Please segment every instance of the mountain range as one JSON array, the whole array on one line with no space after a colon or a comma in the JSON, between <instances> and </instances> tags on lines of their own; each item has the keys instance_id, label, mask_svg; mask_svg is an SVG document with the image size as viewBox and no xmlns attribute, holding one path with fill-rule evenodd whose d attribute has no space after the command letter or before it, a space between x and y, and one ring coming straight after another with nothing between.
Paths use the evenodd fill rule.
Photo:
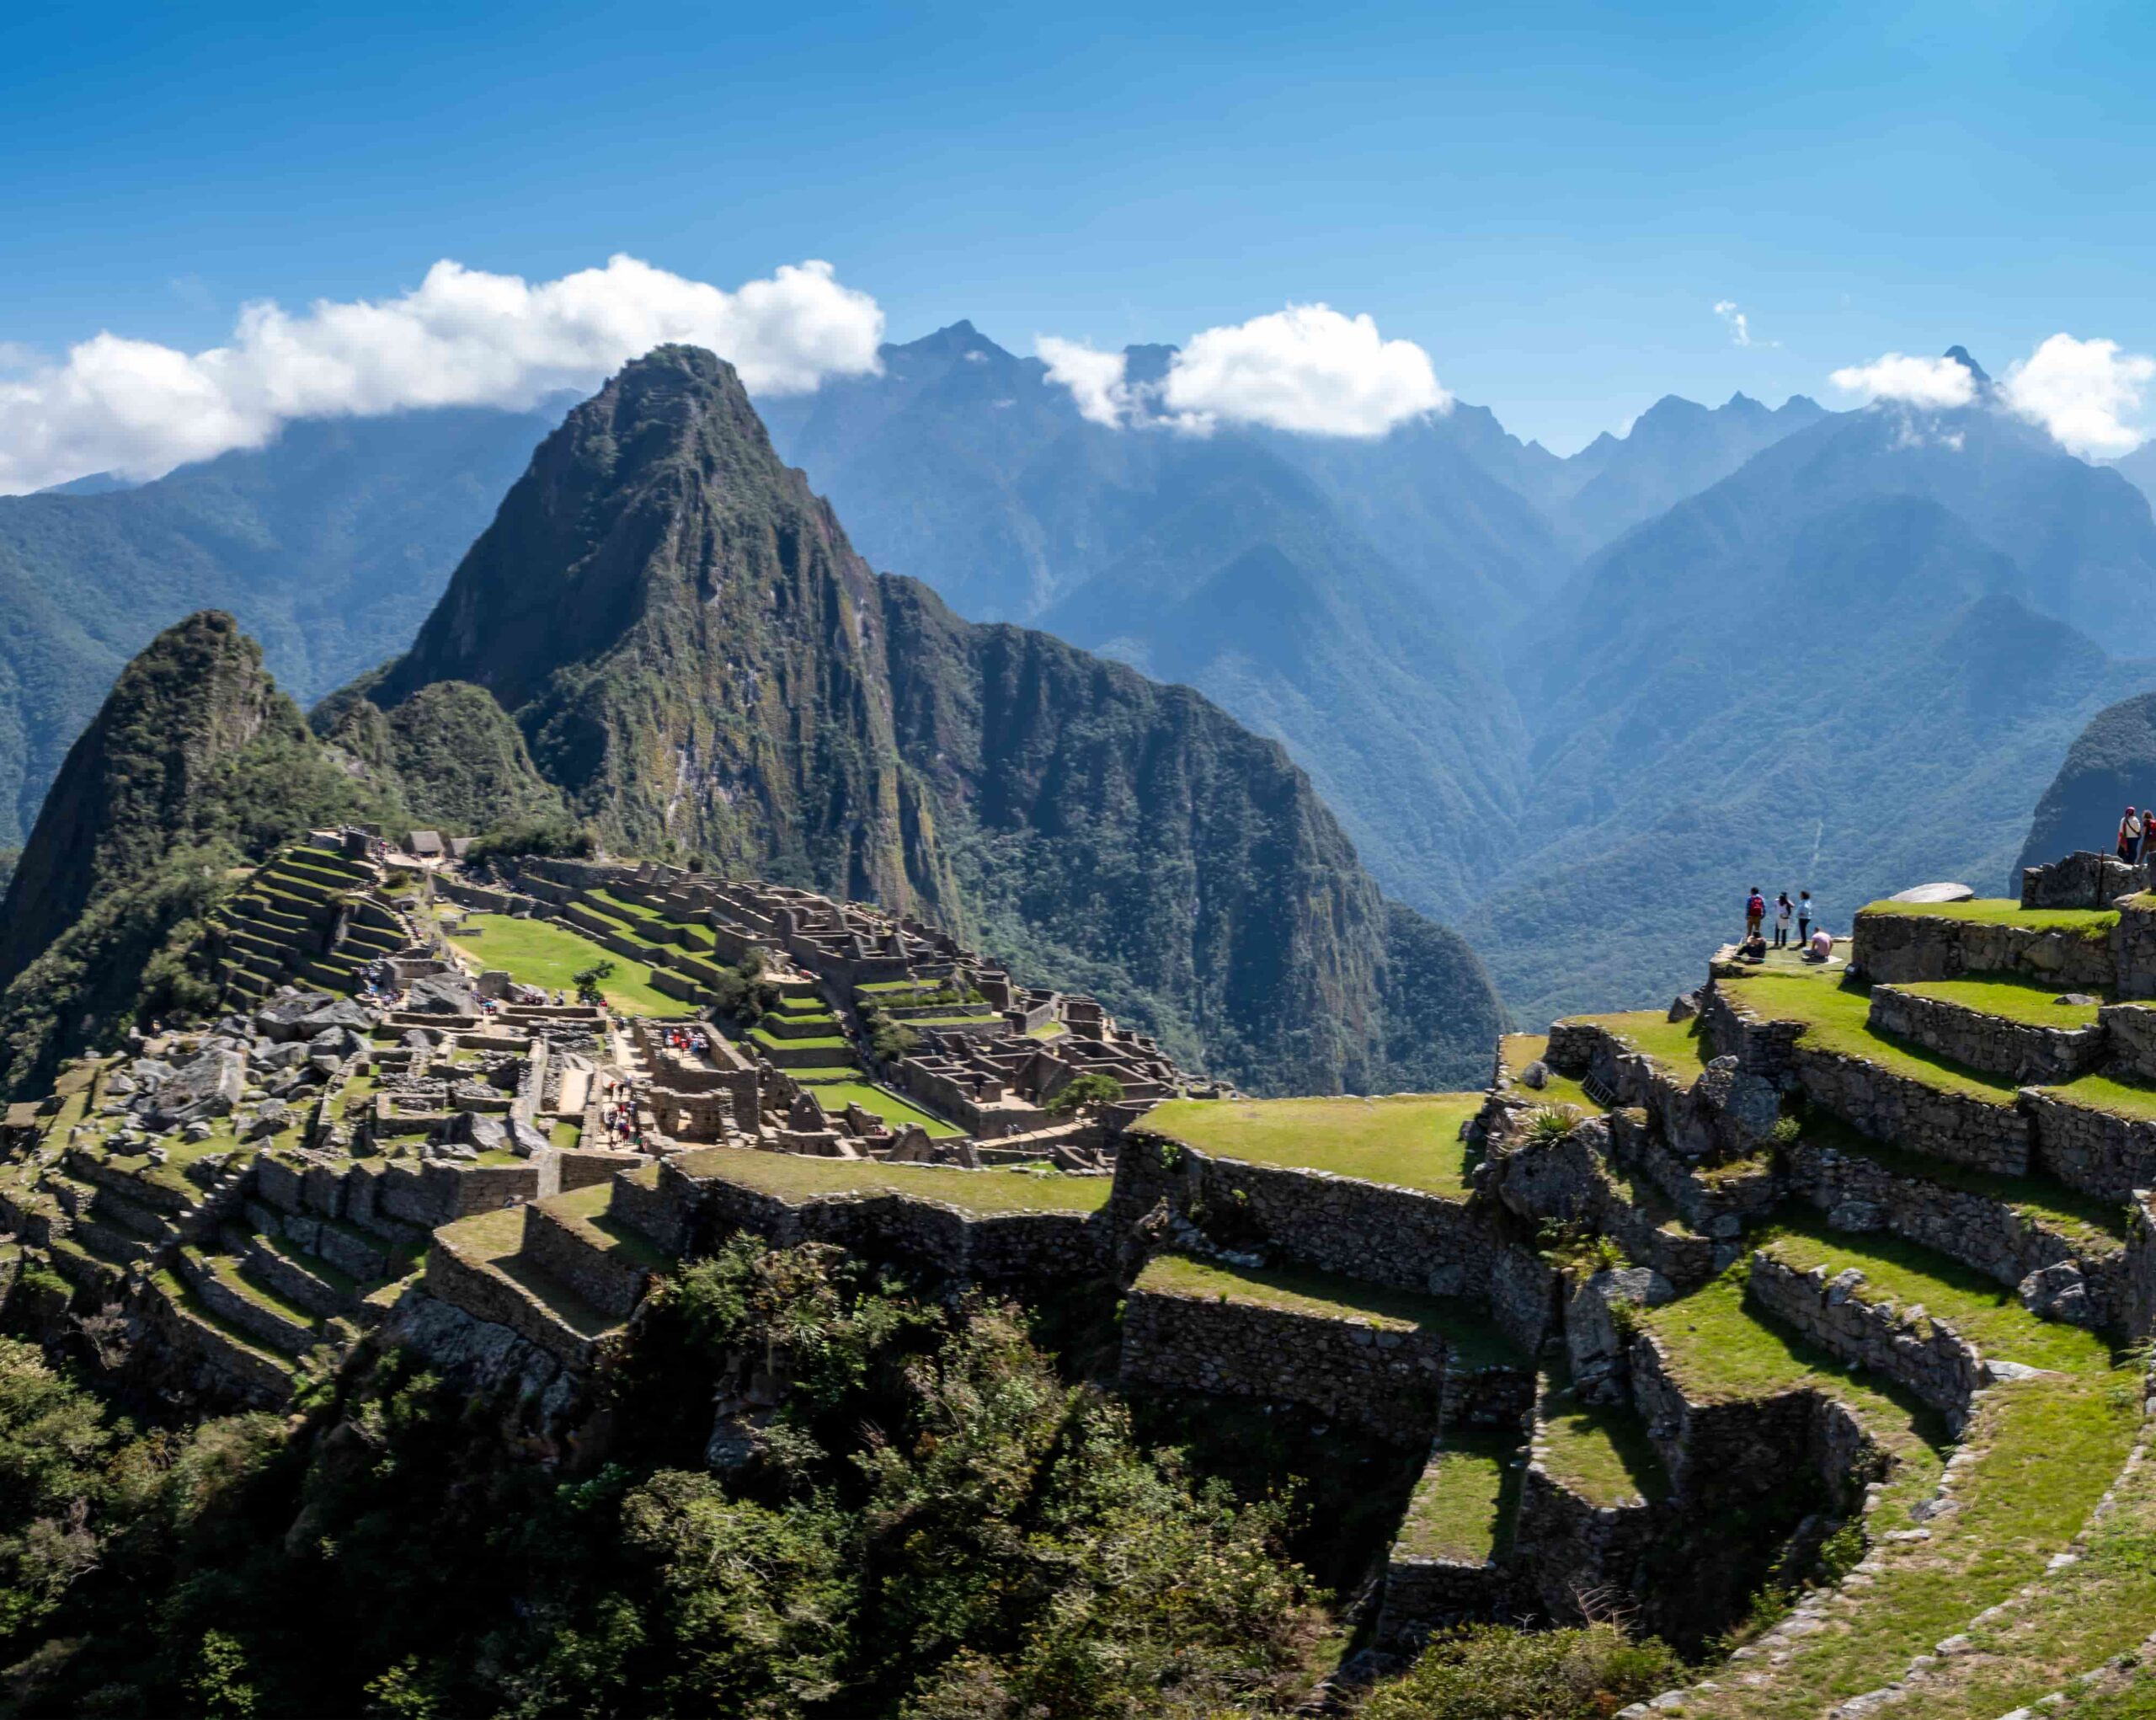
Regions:
<instances>
[{"instance_id":1,"label":"mountain range","mask_svg":"<svg viewBox=\"0 0 2156 1720\"><path fill-rule=\"evenodd\" d=\"M2001 408L1972 358L1977 399L1954 412L1661 400L1626 429L1562 460L1468 403L1369 439L1091 422L1046 371L962 323L883 352L882 372L758 403L775 449L830 500L867 562L931 585L954 617L1025 624L1201 694L1298 761L1386 895L1465 931L1521 1019L1633 1002L1678 983L1680 952L1723 936L1744 889L1811 887L1832 920L1916 877L1957 877L1993 889L2018 856L2033 805L2077 734L2104 708L2156 683L2156 530L2133 466L2090 467ZM281 442L125 492L0 501L0 572L30 594L0 644L0 761L21 825L127 644L198 601L222 604L257 630L283 682L307 697L402 649L549 418L452 413L371 425L296 426ZM551 770L616 742L621 719L581 729L546 617L495 629L507 705ZM809 824L800 865L881 868L876 887L920 892L900 847ZM238 494L252 534L295 547L290 558L198 551L209 496ZM616 811L644 835L685 799L656 778ZM744 815L707 804L678 836L734 852ZM177 510L188 580L140 572ZM96 634L38 595L99 588ZM1171 349L1129 348L1126 375L1139 387L1163 373ZM438 638L414 653L430 674L467 675ZM323 493L336 498L337 531L303 537ZM531 631L531 663L510 669L517 627ZM904 702L886 630L879 673ZM707 767L692 752L674 761L686 783ZM43 545L35 575L22 571L26 537ZM495 580L514 599L513 554ZM111 540L152 548L107 558Z\"/></svg>"}]
</instances>

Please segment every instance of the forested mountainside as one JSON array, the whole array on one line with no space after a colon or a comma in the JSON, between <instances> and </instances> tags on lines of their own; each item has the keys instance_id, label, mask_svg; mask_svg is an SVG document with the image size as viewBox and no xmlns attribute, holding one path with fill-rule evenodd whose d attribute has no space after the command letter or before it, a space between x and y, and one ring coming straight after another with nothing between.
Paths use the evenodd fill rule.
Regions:
<instances>
[{"instance_id":1,"label":"forested mountainside","mask_svg":"<svg viewBox=\"0 0 2156 1720\"><path fill-rule=\"evenodd\" d=\"M963 622L918 582L873 574L801 475L782 464L731 368L700 350L664 348L626 370L544 443L405 656L363 691L396 724L403 702L447 679L483 687L518 722L539 769L610 844L626 852L706 854L718 865L926 912L974 935L1047 983L1082 986L1155 1030L1177 1055L1266 1092L1444 1086L1471 1072L1500 1012L1472 954L1451 935L1390 910L1301 770L1200 697L1033 633Z\"/></svg>"},{"instance_id":2,"label":"forested mountainside","mask_svg":"<svg viewBox=\"0 0 2156 1720\"><path fill-rule=\"evenodd\" d=\"M2127 805L2146 810L2156 801L2156 692L2143 692L2096 712L2068 750L2058 772L2040 800L2008 884L2018 891L2020 868L2046 863L2080 849L2109 853ZM2156 681L2156 665L2147 678Z\"/></svg>"},{"instance_id":3,"label":"forested mountainside","mask_svg":"<svg viewBox=\"0 0 2156 1720\"><path fill-rule=\"evenodd\" d=\"M530 414L459 409L292 425L270 446L183 467L158 481L134 488L90 485L0 500L0 849L20 842L65 756L128 660L159 630L205 606L230 612L264 647L268 666L302 703L312 701L403 646L439 594L450 572L562 408L560 402Z\"/></svg>"}]
</instances>

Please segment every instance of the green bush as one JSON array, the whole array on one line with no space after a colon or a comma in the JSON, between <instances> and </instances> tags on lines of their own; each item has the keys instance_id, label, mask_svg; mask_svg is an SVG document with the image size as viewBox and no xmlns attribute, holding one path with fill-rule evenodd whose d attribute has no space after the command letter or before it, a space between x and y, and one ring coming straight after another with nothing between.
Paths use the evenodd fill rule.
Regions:
<instances>
[{"instance_id":1,"label":"green bush","mask_svg":"<svg viewBox=\"0 0 2156 1720\"><path fill-rule=\"evenodd\" d=\"M1611 1625L1596 1624L1580 1629L1526 1632L1498 1626L1474 1626L1435 1638L1406 1675L1379 1687L1358 1712L1358 1720L1604 1720L1620 1707L1684 1683L1684 1668L1672 1650L1657 1640L1632 1641Z\"/></svg>"},{"instance_id":2,"label":"green bush","mask_svg":"<svg viewBox=\"0 0 2156 1720\"><path fill-rule=\"evenodd\" d=\"M1110 1075L1093 1071L1079 1076L1054 1094L1048 1102L1046 1108L1053 1115L1070 1115L1086 1106L1097 1103L1113 1103L1122 1100L1125 1093L1121 1083Z\"/></svg>"}]
</instances>

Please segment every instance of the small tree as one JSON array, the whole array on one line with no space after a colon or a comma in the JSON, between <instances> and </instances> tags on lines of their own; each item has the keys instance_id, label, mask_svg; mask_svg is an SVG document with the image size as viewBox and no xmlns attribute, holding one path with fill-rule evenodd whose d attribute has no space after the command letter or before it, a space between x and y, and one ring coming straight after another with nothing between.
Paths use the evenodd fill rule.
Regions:
<instances>
[{"instance_id":1,"label":"small tree","mask_svg":"<svg viewBox=\"0 0 2156 1720\"><path fill-rule=\"evenodd\" d=\"M1082 1073L1061 1089L1049 1100L1046 1108L1052 1115L1070 1115L1083 1108L1097 1103L1113 1103L1124 1098L1123 1087L1116 1078L1100 1071Z\"/></svg>"},{"instance_id":2,"label":"small tree","mask_svg":"<svg viewBox=\"0 0 2156 1720\"><path fill-rule=\"evenodd\" d=\"M580 1000L595 1002L600 999L600 986L615 974L616 965L611 960L602 960L574 974L572 979Z\"/></svg>"}]
</instances>

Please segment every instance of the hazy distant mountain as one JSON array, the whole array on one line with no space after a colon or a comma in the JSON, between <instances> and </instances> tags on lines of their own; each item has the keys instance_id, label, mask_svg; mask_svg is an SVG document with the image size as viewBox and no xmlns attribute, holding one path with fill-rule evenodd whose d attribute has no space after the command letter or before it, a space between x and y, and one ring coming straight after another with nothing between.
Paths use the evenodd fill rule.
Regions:
<instances>
[{"instance_id":1,"label":"hazy distant mountain","mask_svg":"<svg viewBox=\"0 0 2156 1720\"><path fill-rule=\"evenodd\" d=\"M296 697L309 700L404 647L509 483L559 414L554 405L530 414L462 409L292 425L272 446L188 467L142 487L0 498L0 847L21 840L66 752L99 708L123 665L163 628L198 609L227 610L262 644L270 671Z\"/></svg>"},{"instance_id":2,"label":"hazy distant mountain","mask_svg":"<svg viewBox=\"0 0 2156 1720\"><path fill-rule=\"evenodd\" d=\"M2009 880L2018 884L2020 868L2051 862L2079 849L2111 852L2126 805L2146 809L2156 805L2156 692L2143 692L2098 712L2074 740L2057 774L2037 804L2026 839Z\"/></svg>"},{"instance_id":3,"label":"hazy distant mountain","mask_svg":"<svg viewBox=\"0 0 2156 1720\"><path fill-rule=\"evenodd\" d=\"M1729 932L1732 905L1750 884L1818 891L1837 931L1861 901L1920 879L1956 878L1994 889L2013 860L2038 788L2092 712L2152 680L2150 665L2114 660L2091 635L2120 652L2156 650L2156 531L2145 502L2117 474L2086 467L2031 427L1983 406L1928 416L1885 406L1831 419L1777 443L1721 483L1630 533L1588 564L1518 647L1514 686L1534 730L1523 831L1540 838L1462 925L1526 1016L1614 1000L1619 986L1667 987L1691 970L1681 953Z\"/></svg>"}]
</instances>

